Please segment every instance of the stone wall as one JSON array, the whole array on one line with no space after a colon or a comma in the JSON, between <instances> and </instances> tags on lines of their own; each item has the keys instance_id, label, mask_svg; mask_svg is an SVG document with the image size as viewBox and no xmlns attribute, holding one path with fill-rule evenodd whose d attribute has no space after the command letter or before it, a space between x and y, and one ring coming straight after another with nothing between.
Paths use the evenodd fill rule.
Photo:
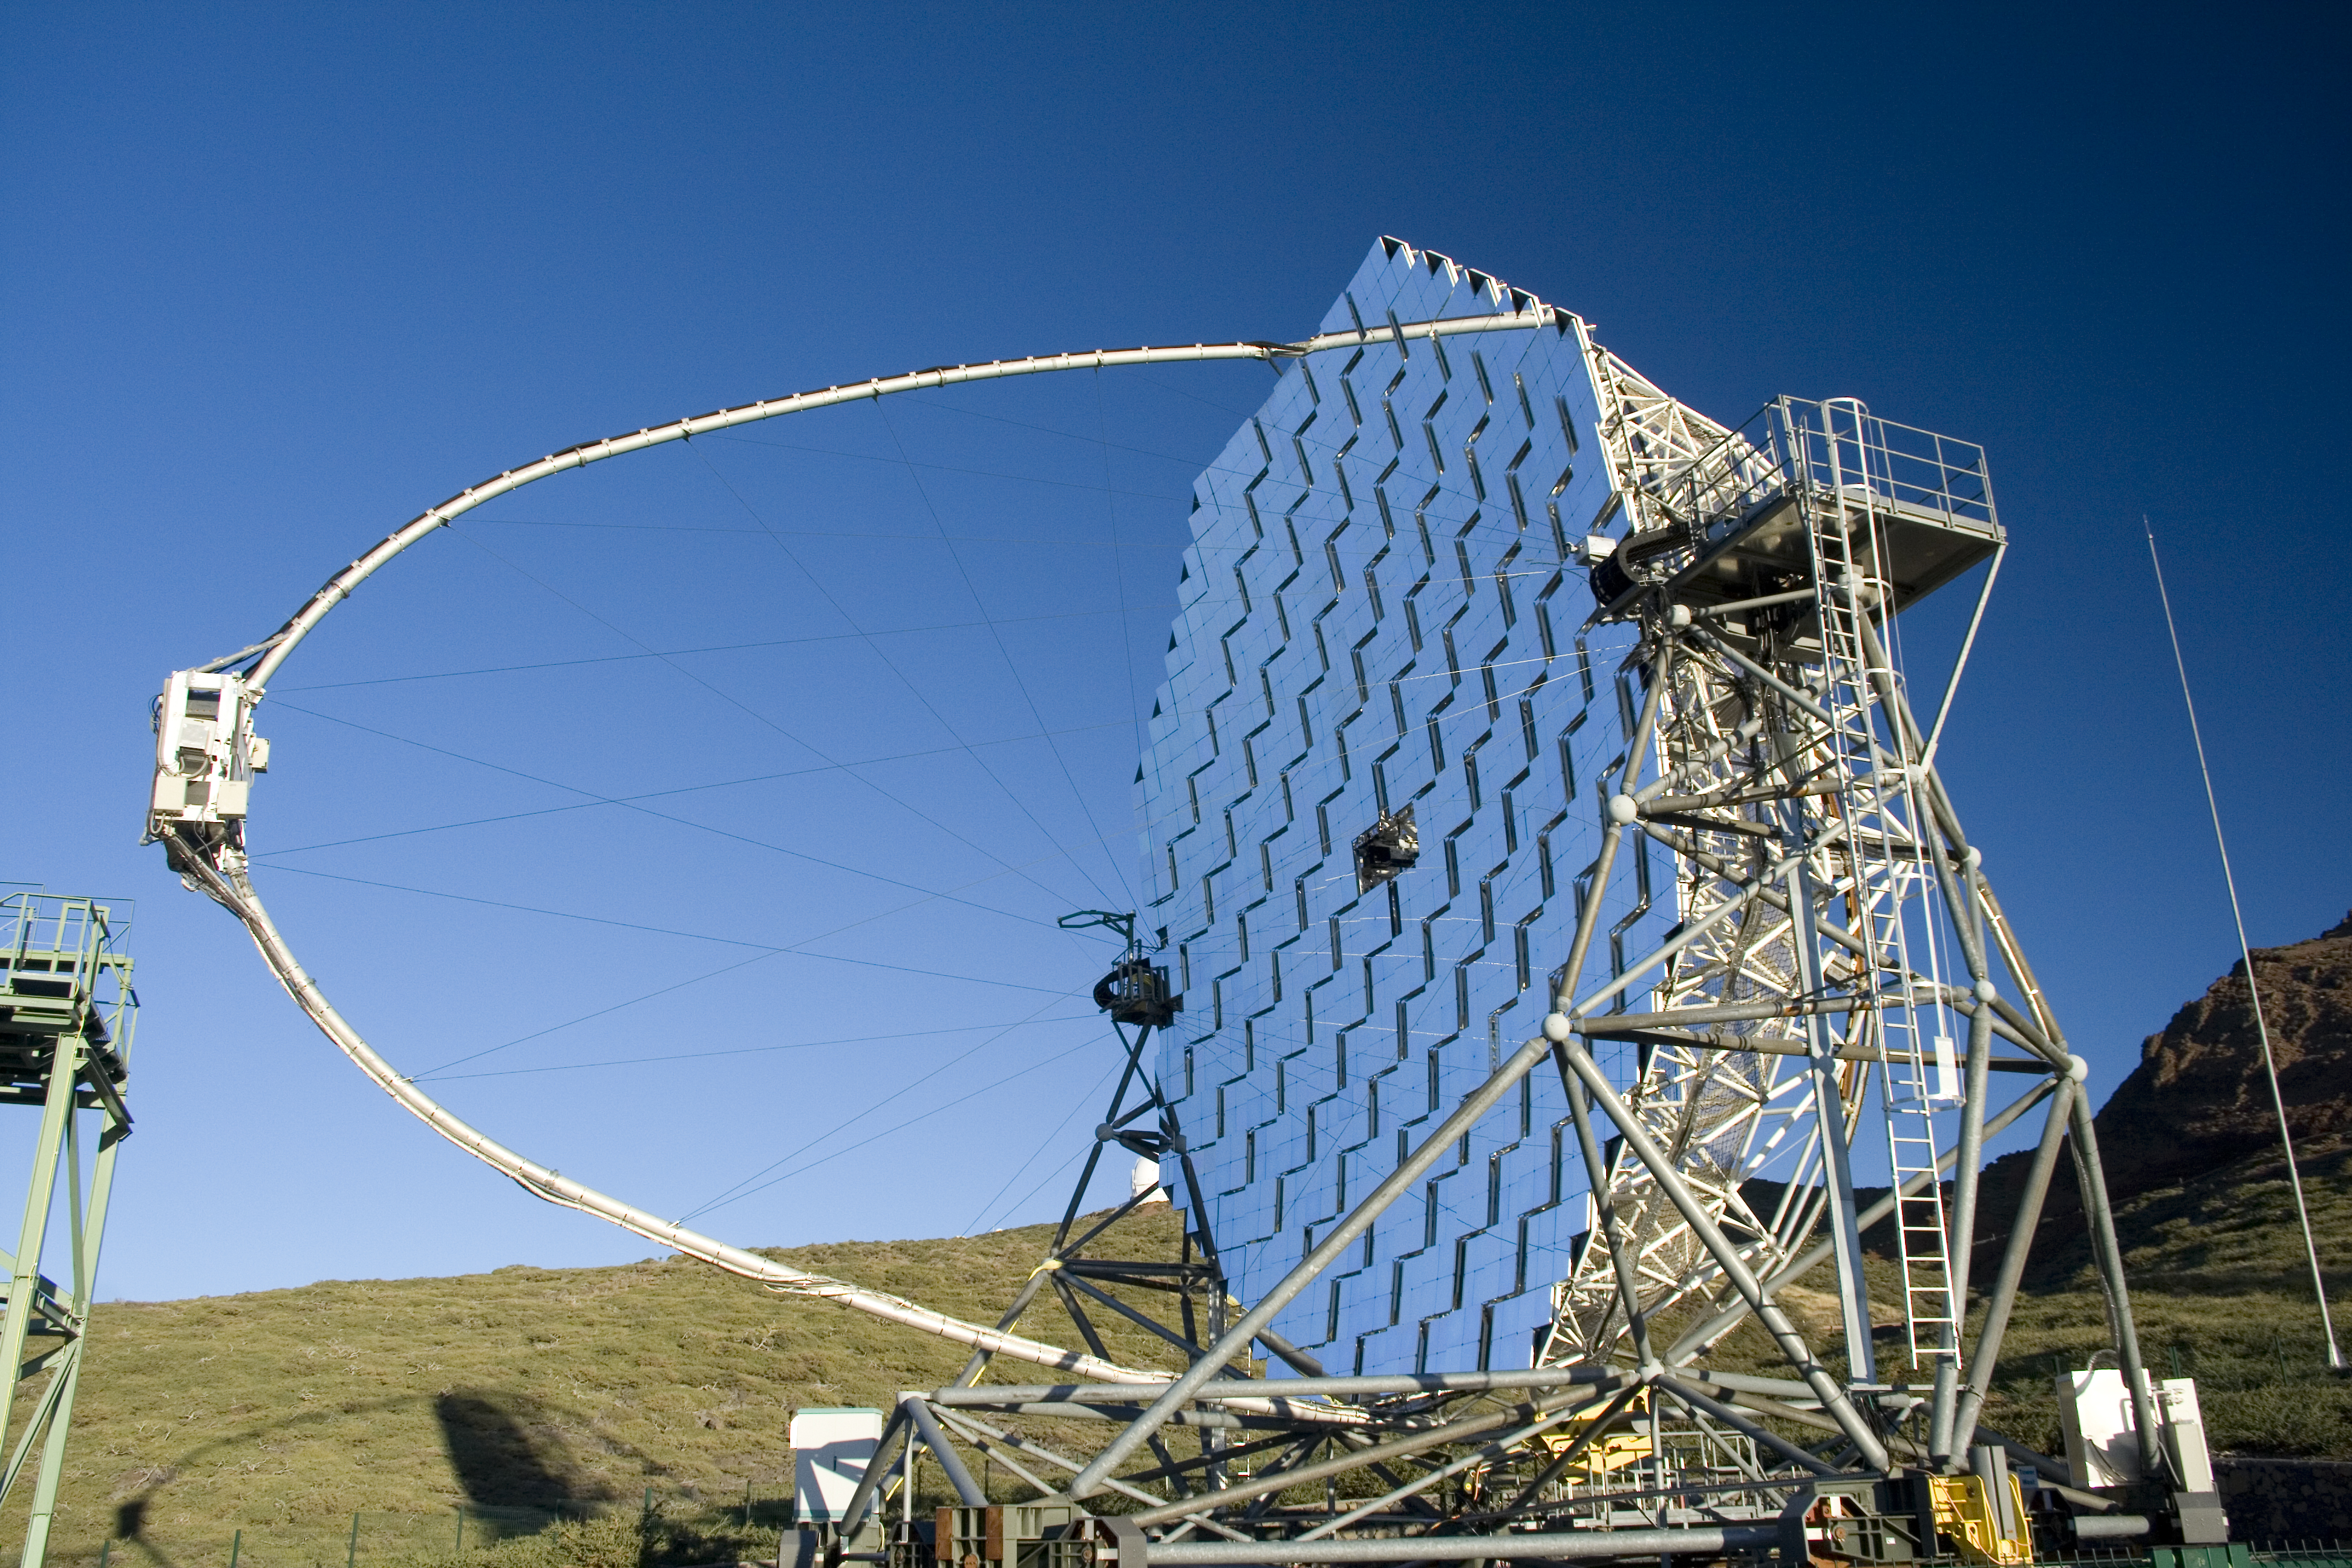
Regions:
<instances>
[{"instance_id":1,"label":"stone wall","mask_svg":"<svg viewBox=\"0 0 2352 1568\"><path fill-rule=\"evenodd\" d=\"M2352 1461L2221 1457L2215 1460L2216 1483L2230 1521L2231 1541L2282 1547L2314 1542L2352 1542Z\"/></svg>"}]
</instances>

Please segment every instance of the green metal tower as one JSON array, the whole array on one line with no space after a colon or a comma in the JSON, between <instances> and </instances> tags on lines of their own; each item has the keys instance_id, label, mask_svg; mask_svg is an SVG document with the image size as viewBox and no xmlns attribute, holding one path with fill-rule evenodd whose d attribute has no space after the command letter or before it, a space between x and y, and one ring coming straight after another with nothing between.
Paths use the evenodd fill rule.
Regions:
<instances>
[{"instance_id":1,"label":"green metal tower","mask_svg":"<svg viewBox=\"0 0 2352 1568\"><path fill-rule=\"evenodd\" d=\"M16 1367L17 1382L46 1379L0 1473L0 1504L38 1452L22 1568L38 1568L45 1559L74 1405L117 1152L132 1122L122 1096L137 1009L130 957L116 950L109 907L90 900L21 890L0 898L0 1102L37 1109L40 1118L16 1247L0 1264L8 1271L5 1318L0 1320L0 1367ZM13 1407L0 1399L0 1442L5 1442ZM54 1258L57 1278L43 1269ZM60 1216L64 1235L51 1234Z\"/></svg>"}]
</instances>

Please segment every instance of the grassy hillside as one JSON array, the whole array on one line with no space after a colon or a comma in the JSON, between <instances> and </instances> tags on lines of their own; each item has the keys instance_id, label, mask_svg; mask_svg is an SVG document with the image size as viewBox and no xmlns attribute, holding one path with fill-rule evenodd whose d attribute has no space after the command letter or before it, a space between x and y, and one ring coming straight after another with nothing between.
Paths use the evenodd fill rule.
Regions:
<instances>
[{"instance_id":1,"label":"grassy hillside","mask_svg":"<svg viewBox=\"0 0 2352 1568\"><path fill-rule=\"evenodd\" d=\"M2265 1151L2122 1200L2117 1212L2139 1337L2153 1373L2193 1375L2215 1447L2237 1453L2352 1458L2352 1379L2326 1371L2324 1337L2282 1158ZM2037 1263L2035 1288L2021 1295L1986 1419L2043 1451L2059 1440L2052 1384L2056 1368L2082 1366L2106 1338L2104 1300L2090 1268L2087 1240L2078 1236ZM2348 1344L2352 1250L2352 1137L2307 1140L2299 1149L2305 1194L2337 1318L2338 1341Z\"/></svg>"},{"instance_id":2,"label":"grassy hillside","mask_svg":"<svg viewBox=\"0 0 2352 1568\"><path fill-rule=\"evenodd\" d=\"M899 1388L938 1386L964 1359L954 1347L829 1305L775 1296L675 1258L604 1269L511 1268L457 1279L324 1283L298 1289L165 1303L105 1305L99 1310L58 1531L58 1560L93 1563L110 1533L114 1553L163 1565L226 1564L232 1532L244 1531L239 1567L342 1563L353 1511L363 1516L361 1559L375 1563L451 1541L455 1506L601 1508L616 1517L604 1550L635 1568L636 1506L649 1487L662 1502L671 1562L709 1561L771 1549L789 1490L788 1410L802 1404L887 1405ZM2199 1383L2218 1447L2247 1452L2352 1456L2352 1382L2328 1378L2278 1163L2260 1157L2126 1202L2121 1216L2136 1284L2135 1307L2152 1364L2168 1372L2174 1347ZM964 1316L992 1321L1040 1257L1048 1233L1036 1227L966 1239L830 1245L775 1255L805 1267L908 1294ZM2018 1312L1988 1419L2045 1450L2058 1443L2050 1378L2104 1342L2104 1307L2082 1251L2046 1259ZM2309 1148L2305 1177L2327 1257L2352 1257L2352 1139ZM1126 1256L1173 1256L1175 1216L1164 1206L1143 1212L1113 1233ZM1788 1298L1816 1336L1832 1327L1826 1270ZM1132 1364L1165 1364L1139 1331L1103 1324L1112 1350ZM1771 1353L1751 1326L1721 1347L1721 1365L1765 1366ZM1059 1310L1042 1306L1027 1325L1044 1337L1076 1342ZM1874 1298L1899 1300L1893 1267L1873 1259ZM1903 1376L1900 1330L1880 1336L1888 1376ZM9 1550L21 1529L21 1500L0 1522Z\"/></svg>"},{"instance_id":3,"label":"grassy hillside","mask_svg":"<svg viewBox=\"0 0 2352 1568\"><path fill-rule=\"evenodd\" d=\"M108 1303L96 1310L52 1559L94 1563L110 1534L121 1535L110 1555L166 1565L226 1564L233 1532L243 1531L239 1566L344 1563L353 1512L431 1521L416 1546L454 1539L454 1506L611 1505L633 1518L646 1488L654 1489L672 1519L711 1536L707 1553L682 1541L677 1561L710 1561L773 1540L790 1490L789 1411L797 1405L890 1405L898 1390L944 1384L966 1359L958 1347L824 1303L773 1295L697 1264L673 1258L611 1268L557 1270L516 1267L465 1278L322 1283L297 1289L162 1303ZM993 1321L1043 1254L1050 1226L961 1239L817 1246L772 1254L802 1267L909 1295L960 1316ZM1123 1221L1098 1256L1173 1257L1179 1235L1164 1205ZM1127 1364L1162 1365L1156 1341L1107 1321L1102 1335ZM406 1543L396 1519L362 1519L363 1562ZM1024 1325L1058 1342L1078 1342L1050 1297ZM13 1552L22 1533L25 1486L0 1521L0 1552ZM745 1486L771 1503L741 1525Z\"/></svg>"},{"instance_id":4,"label":"grassy hillside","mask_svg":"<svg viewBox=\"0 0 2352 1568\"><path fill-rule=\"evenodd\" d=\"M887 1405L900 1388L939 1386L963 1364L957 1348L826 1304L772 1295L697 1265L673 1260L583 1271L512 1268L460 1279L331 1283L253 1295L98 1309L56 1534L58 1561L93 1563L103 1547L160 1568L226 1567L236 1531L240 1568L343 1563L354 1512L362 1514L360 1559L377 1564L455 1542L456 1508L603 1510L608 1522L562 1542L577 1568L640 1568L637 1505L650 1488L662 1504L656 1561L694 1563L772 1549L791 1485L786 1416L801 1404ZM2352 1457L2352 1381L2330 1376L2285 1183L2257 1085L2243 977L2232 974L2180 1012L2099 1116L2143 1342L2153 1370L2195 1375L2216 1448L2239 1453ZM2320 1244L2339 1301L2352 1271L2352 920L2313 942L2257 952ZM2060 1174L2000 1369L1988 1421L2045 1452L2058 1445L2053 1381L2106 1341L2105 1307L2093 1275L2072 1182ZM907 1295L968 1319L992 1321L1042 1257L1048 1231L1035 1227L968 1239L828 1245L774 1255L809 1268ZM1180 1240L1173 1212L1160 1205L1128 1220L1100 1253L1169 1258ZM1100 1327L1113 1354L1132 1365L1166 1365L1160 1344L1106 1314ZM1820 1345L1832 1324L1825 1271L1786 1298ZM1772 1351L1750 1324L1719 1347L1717 1363L1739 1371L1771 1364ZM1080 1342L1049 1297L1024 1327L1058 1343ZM1990 1171L1988 1216L2011 1212L1996 1189L2022 1176L2019 1155ZM1898 1327L1880 1336L1883 1375L1908 1376ZM0 1521L0 1563L20 1537L26 1486ZM1873 1297L1900 1301L1894 1265L1874 1258ZM553 1568L511 1552L491 1568ZM1997 1263L1997 1237L1977 1262L1979 1287Z\"/></svg>"},{"instance_id":5,"label":"grassy hillside","mask_svg":"<svg viewBox=\"0 0 2352 1568\"><path fill-rule=\"evenodd\" d=\"M2116 1202L2137 1332L2152 1374L2193 1376L2215 1451L2263 1456L2352 1458L2352 1379L2328 1373L2324 1338L2282 1159L2268 1150ZM2061 1233L2045 1226L2011 1319L1983 1420L2027 1447L2063 1457L2053 1384L2062 1372L2084 1367L2110 1343L2105 1306L2079 1221ZM2352 1260L2352 1137L2314 1138L2299 1146L2305 1191L2323 1261ZM1901 1323L1900 1267L1881 1251L1865 1258L1874 1301L1881 1375L1898 1382L1913 1376ZM1836 1331L1834 1281L1826 1264L1782 1298L1821 1354ZM1715 1363L1725 1370L1779 1373L1778 1352L1751 1323L1718 1345ZM1982 1291L2000 1261L1997 1248L1979 1254L1966 1342L1972 1343L1983 1322ZM2341 1341L2352 1346L2346 1310L2352 1268L2336 1268L2327 1274ZM2071 1180L2063 1167L2053 1186Z\"/></svg>"}]
</instances>

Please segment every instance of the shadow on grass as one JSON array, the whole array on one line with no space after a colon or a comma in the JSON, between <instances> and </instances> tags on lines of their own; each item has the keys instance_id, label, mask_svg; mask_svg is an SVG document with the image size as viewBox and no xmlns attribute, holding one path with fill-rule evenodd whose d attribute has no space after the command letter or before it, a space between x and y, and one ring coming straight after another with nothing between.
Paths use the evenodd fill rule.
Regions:
<instances>
[{"instance_id":1,"label":"shadow on grass","mask_svg":"<svg viewBox=\"0 0 2352 1568\"><path fill-rule=\"evenodd\" d=\"M257 1423L201 1443L162 1468L156 1479L114 1506L114 1537L138 1545L156 1568L176 1568L172 1560L146 1532L147 1519L157 1500L193 1467L228 1450L341 1418L411 1408L430 1398L457 1486L472 1507L580 1517L620 1496L609 1483L583 1472L572 1458L562 1429L564 1422L584 1431L590 1423L582 1414L546 1405L528 1395L482 1389L455 1389L437 1395L406 1394L347 1404L273 1421ZM604 1440L613 1454L634 1463L641 1476L651 1480L669 1474L669 1467L629 1445ZM510 1528L503 1533L527 1533L530 1530Z\"/></svg>"},{"instance_id":2,"label":"shadow on grass","mask_svg":"<svg viewBox=\"0 0 2352 1568\"><path fill-rule=\"evenodd\" d=\"M138 1546L149 1562L160 1568L176 1568L174 1561L144 1535L144 1519L151 1495L143 1494L121 1505L116 1509L115 1535Z\"/></svg>"},{"instance_id":3,"label":"shadow on grass","mask_svg":"<svg viewBox=\"0 0 2352 1568\"><path fill-rule=\"evenodd\" d=\"M616 1495L609 1484L581 1472L559 1427L535 1399L490 1390L459 1389L437 1394L433 1405L452 1468L469 1503L483 1509L548 1510L551 1514L584 1512L589 1506L610 1501Z\"/></svg>"}]
</instances>

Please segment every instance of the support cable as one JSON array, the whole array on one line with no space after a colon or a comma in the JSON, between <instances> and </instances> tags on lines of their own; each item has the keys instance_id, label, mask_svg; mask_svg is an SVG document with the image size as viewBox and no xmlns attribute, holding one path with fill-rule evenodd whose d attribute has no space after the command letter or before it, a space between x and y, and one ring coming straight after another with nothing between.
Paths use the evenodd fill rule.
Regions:
<instances>
[{"instance_id":1,"label":"support cable","mask_svg":"<svg viewBox=\"0 0 2352 1568\"><path fill-rule=\"evenodd\" d=\"M762 1183L761 1186L750 1185L765 1175L847 1129L851 1125L877 1111L883 1107L909 1093L922 1083L977 1054L1010 1030L1011 1025L1007 1028L971 1047L961 1054L927 1074L905 1083L901 1087L869 1105L867 1109L846 1120L834 1122L827 1130L731 1185L686 1213L681 1218L681 1222L727 1204L732 1203L759 1191L774 1183ZM1093 1043L1089 1039L1046 1061L1058 1060ZM1066 999L1058 996L1040 1005L1036 1011L1041 1012L1055 1000ZM949 1107L942 1105L922 1114L928 1116ZM1033 1063L1031 1068L1023 1069L1024 1074L1047 1063ZM869 1142L874 1140L870 1138L850 1147L863 1146L863 1142ZM887 1135L886 1132L898 1131L898 1127L894 1127L877 1136ZM1000 1079L998 1082L1009 1081L1009 1079ZM780 1181L786 1178L778 1176L775 1180ZM950 1100L950 1105L961 1102ZM996 1086L992 1084L983 1087L992 1088ZM794 1174L798 1172L793 1172L786 1174ZM1035 1017L1034 1012L1029 1017ZM1022 1076L1016 1073L1013 1077ZM910 1123L898 1124L903 1126Z\"/></svg>"},{"instance_id":2,"label":"support cable","mask_svg":"<svg viewBox=\"0 0 2352 1568\"><path fill-rule=\"evenodd\" d=\"M2337 1342L2280 1085L2279 1076L2259 993L2258 984L2212 782L2152 527L2144 514L2143 524L2174 656L2245 972L2248 991L2259 1037L2262 1059L2273 1108L2315 1298L2320 1313L2331 1370L2341 1371L2347 1365Z\"/></svg>"},{"instance_id":3,"label":"support cable","mask_svg":"<svg viewBox=\"0 0 2352 1568\"><path fill-rule=\"evenodd\" d=\"M541 1067L469 1074L453 1074L439 1081L541 1074L624 1066L636 1066L796 1050L905 1040L908 1036L904 1032L820 1041L802 1041L775 1045L658 1055L651 1057L546 1065ZM971 1033L994 1028L1037 1026L1061 1023L1089 1021L1085 1016L1074 1016L977 1026L956 1026L934 1031L940 1033Z\"/></svg>"},{"instance_id":4,"label":"support cable","mask_svg":"<svg viewBox=\"0 0 2352 1568\"><path fill-rule=\"evenodd\" d=\"M293 954L248 882L215 866L203 850L174 829L167 832L176 862L192 883L237 917L290 994L331 1042L384 1091L443 1138L507 1175L536 1197L606 1220L656 1243L782 1292L835 1300L863 1312L974 1348L1119 1383L1160 1381L1157 1375L959 1320L895 1296L794 1268L688 1229L613 1198L504 1147L462 1121L398 1074L341 1016Z\"/></svg>"},{"instance_id":5,"label":"support cable","mask_svg":"<svg viewBox=\"0 0 2352 1568\"><path fill-rule=\"evenodd\" d=\"M1066 988L1026 984L996 977L960 974L880 961L812 952L799 945L780 945L661 927L371 879L288 866L264 866L262 869L472 904L695 941L753 949L761 956L798 956L979 984L1066 995Z\"/></svg>"},{"instance_id":6,"label":"support cable","mask_svg":"<svg viewBox=\"0 0 2352 1568\"><path fill-rule=\"evenodd\" d=\"M1045 924L1039 918L967 900L923 886L814 855L714 826L661 812L636 803L643 797L615 797L513 768L332 715L287 703L284 709L472 764L586 797L581 806L614 805L677 825L787 856L809 863L926 895L926 901L936 898L964 904L978 910L1032 924ZM340 847L343 844L371 841L364 838L302 847L320 848ZM832 763L831 767L849 773L855 764ZM1004 866L1003 870L1017 874L1017 867ZM289 854L300 851L289 849L272 854ZM482 820L491 822L511 819L501 817ZM408 831L420 832L441 830L430 828ZM445 826L458 826L476 825L462 823Z\"/></svg>"},{"instance_id":7,"label":"support cable","mask_svg":"<svg viewBox=\"0 0 2352 1568\"><path fill-rule=\"evenodd\" d=\"M744 1192L711 1203L694 1212L699 1214L724 1207L887 1137L914 1124L965 1104L1021 1078L1076 1054L1094 1043L1087 1041L980 1086L849 1145L808 1162ZM991 1044L1020 1025L1007 1026L986 1044Z\"/></svg>"},{"instance_id":8,"label":"support cable","mask_svg":"<svg viewBox=\"0 0 2352 1568\"><path fill-rule=\"evenodd\" d=\"M999 629L998 622L982 597L953 540L950 538L942 518L906 451L905 445L885 406L877 402L874 407L907 469L908 478L931 521L992 639L1040 732L1047 732L1048 728L1026 680L1022 675ZM1048 739L1048 747L1097 843L1102 846L1129 901L1133 901L1133 888L1105 844L1105 836L1083 791L1077 786L1057 742ZM1058 842L1024 804L1014 798L1009 786L997 780L999 786L1058 848ZM1108 901L1111 900L1107 889L1073 856L1070 862Z\"/></svg>"},{"instance_id":9,"label":"support cable","mask_svg":"<svg viewBox=\"0 0 2352 1568\"><path fill-rule=\"evenodd\" d=\"M828 606L856 632L869 652L881 662L980 770L1058 851L1098 893L1105 892L1091 874L1060 846L1058 839L961 735L939 707L919 690L906 671L869 636L865 633L859 622L796 552L768 525L766 520L733 483L711 461L709 455L689 440L686 444L708 471L736 500L775 545L825 601ZM949 828L888 792L861 778L862 782L925 820L1011 870L1011 865L981 846ZM1043 884L1024 875L1023 879L1044 890ZM984 618L988 614L984 605L978 605Z\"/></svg>"},{"instance_id":10,"label":"support cable","mask_svg":"<svg viewBox=\"0 0 2352 1568\"><path fill-rule=\"evenodd\" d=\"M1141 756L1145 751L1139 690L1135 684L1132 630L1125 589L1124 563L1118 552L1117 492L1111 484L1112 475L1107 410L1103 396L1101 374L1098 369L1092 378L1097 414L1098 447L1103 465L1106 516L1113 552L1110 560L1115 586L1120 637L1121 664L1130 695L1130 713L1137 755Z\"/></svg>"},{"instance_id":11,"label":"support cable","mask_svg":"<svg viewBox=\"0 0 2352 1568\"><path fill-rule=\"evenodd\" d=\"M1042 1139L959 1233L960 1237L971 1236L1013 1185L1053 1142L1068 1124L1099 1092L1102 1086L1120 1066L1115 1062L1074 1104L1059 1123ZM1087 1151L1083 1149L1074 1152L1013 1205L1014 1209Z\"/></svg>"},{"instance_id":12,"label":"support cable","mask_svg":"<svg viewBox=\"0 0 2352 1568\"><path fill-rule=\"evenodd\" d=\"M841 633L663 650L656 649L638 654L605 656L331 682L278 688L280 693L333 689L495 674L529 672L585 665L667 658L701 654L759 650L823 643L861 640L861 633ZM983 623L968 622L881 629L862 636L912 636L972 628ZM1095 617L1114 614L1106 610L1060 612L1008 620L1005 624ZM516 520L480 519L486 522L515 523ZM824 537L874 537L864 535L821 535ZM731 532L750 534L754 530L728 530ZM622 526L583 524L552 526ZM856 766L862 763L843 763L836 766Z\"/></svg>"},{"instance_id":13,"label":"support cable","mask_svg":"<svg viewBox=\"0 0 2352 1568\"><path fill-rule=\"evenodd\" d=\"M938 472L1008 480L1070 489L1093 490L1100 487L1077 481L997 470L989 470L929 462L907 462L907 467ZM734 443L887 465L902 460L870 454L735 436L719 436L713 438ZM1139 499L1164 501L1189 501L1190 495L1139 492L1119 492ZM966 538L968 542L1057 543L1062 542ZM805 530L776 530L797 536L829 536ZM871 534L837 534L833 537L885 538L892 536ZM588 525L582 526L629 527L653 525Z\"/></svg>"},{"instance_id":14,"label":"support cable","mask_svg":"<svg viewBox=\"0 0 2352 1568\"><path fill-rule=\"evenodd\" d=\"M868 918L874 919L918 907L921 903L938 900L962 904L976 910L1041 927L1047 923L1039 918L961 899L955 894L1059 857L1062 851L1010 866L959 885L955 890L937 890L844 863L832 861L711 825L650 810L636 804L648 799L727 788L828 771L842 771L876 763L922 758L957 750L951 747L811 769L750 777L623 796L609 796L555 780L543 778L479 758L315 710L288 704L288 710L476 765L585 796L573 805L467 820L262 852L252 858L257 863L268 863L278 857L478 826L482 826L603 805L619 805L681 826L798 858L823 867L926 895L922 899ZM289 867L271 866L271 869L297 869ZM1115 724L1086 728L1110 728ZM1036 737L1014 737L1016 741ZM323 876L328 873L304 873ZM403 889L422 892L426 889Z\"/></svg>"},{"instance_id":15,"label":"support cable","mask_svg":"<svg viewBox=\"0 0 2352 1568\"><path fill-rule=\"evenodd\" d=\"M779 723L756 709L670 658L661 658L660 662L677 673L717 697L743 714L828 763L837 764L837 760L823 749ZM848 777L936 829L1009 870L1009 864L981 845L965 837L896 794L852 769L844 769ZM654 652L649 646L505 557L469 534L460 535L468 542L551 595L593 619L646 653ZM1024 874L1023 879L1050 895L1058 896L1055 890ZM898 674L896 665L875 649L894 674ZM948 733L961 745L961 739L950 729ZM844 619L856 628L856 622L842 612ZM916 693L919 700L923 700L919 693ZM819 584L819 592L825 592ZM872 647L871 640L867 639L868 647Z\"/></svg>"},{"instance_id":16,"label":"support cable","mask_svg":"<svg viewBox=\"0 0 2352 1568\"><path fill-rule=\"evenodd\" d=\"M1045 924L1041 919L957 898L953 895L841 862L833 861L715 826L677 816L635 804L641 797L614 797L559 781L527 773L479 758L315 710L286 703L287 710L494 771L587 797L582 806L616 805L665 821L772 851L813 864L925 895L925 900L940 900L963 904L977 910L1039 926ZM1004 866L1003 870L965 886L974 886L1005 873L1018 874L1019 867ZM371 841L358 839L303 847L320 848L340 847L343 844ZM299 851L289 849L271 854L289 854ZM475 826L463 822L446 826ZM430 828L409 831L423 832L441 830ZM509 818L482 819L492 823ZM854 764L832 764L844 769Z\"/></svg>"},{"instance_id":17,"label":"support cable","mask_svg":"<svg viewBox=\"0 0 2352 1568\"><path fill-rule=\"evenodd\" d=\"M1255 476L1256 468L1208 463L1125 444L1104 442L1112 449L1177 463L1201 475L1224 474L1246 481ZM927 398L909 399L919 405L997 423L1004 424L1079 442L1090 442L1095 438L1031 422L956 406ZM1472 504L1474 511L1484 499L1442 478L1431 493ZM1337 459L1340 455L1340 445L1311 434L1297 437L1305 447ZM1520 531L1499 523L1475 523L1481 532L1491 532L1498 541L1516 541ZM1250 416L1249 411L1236 410L1195 397L1207 405L1245 419ZM1137 378L1172 391L1172 387L1147 376ZM1356 338L1355 332L1335 334L1352 345ZM1458 330L1451 321L1440 323L1449 333ZM1453 321L1472 321L1483 318L1457 318Z\"/></svg>"}]
</instances>

